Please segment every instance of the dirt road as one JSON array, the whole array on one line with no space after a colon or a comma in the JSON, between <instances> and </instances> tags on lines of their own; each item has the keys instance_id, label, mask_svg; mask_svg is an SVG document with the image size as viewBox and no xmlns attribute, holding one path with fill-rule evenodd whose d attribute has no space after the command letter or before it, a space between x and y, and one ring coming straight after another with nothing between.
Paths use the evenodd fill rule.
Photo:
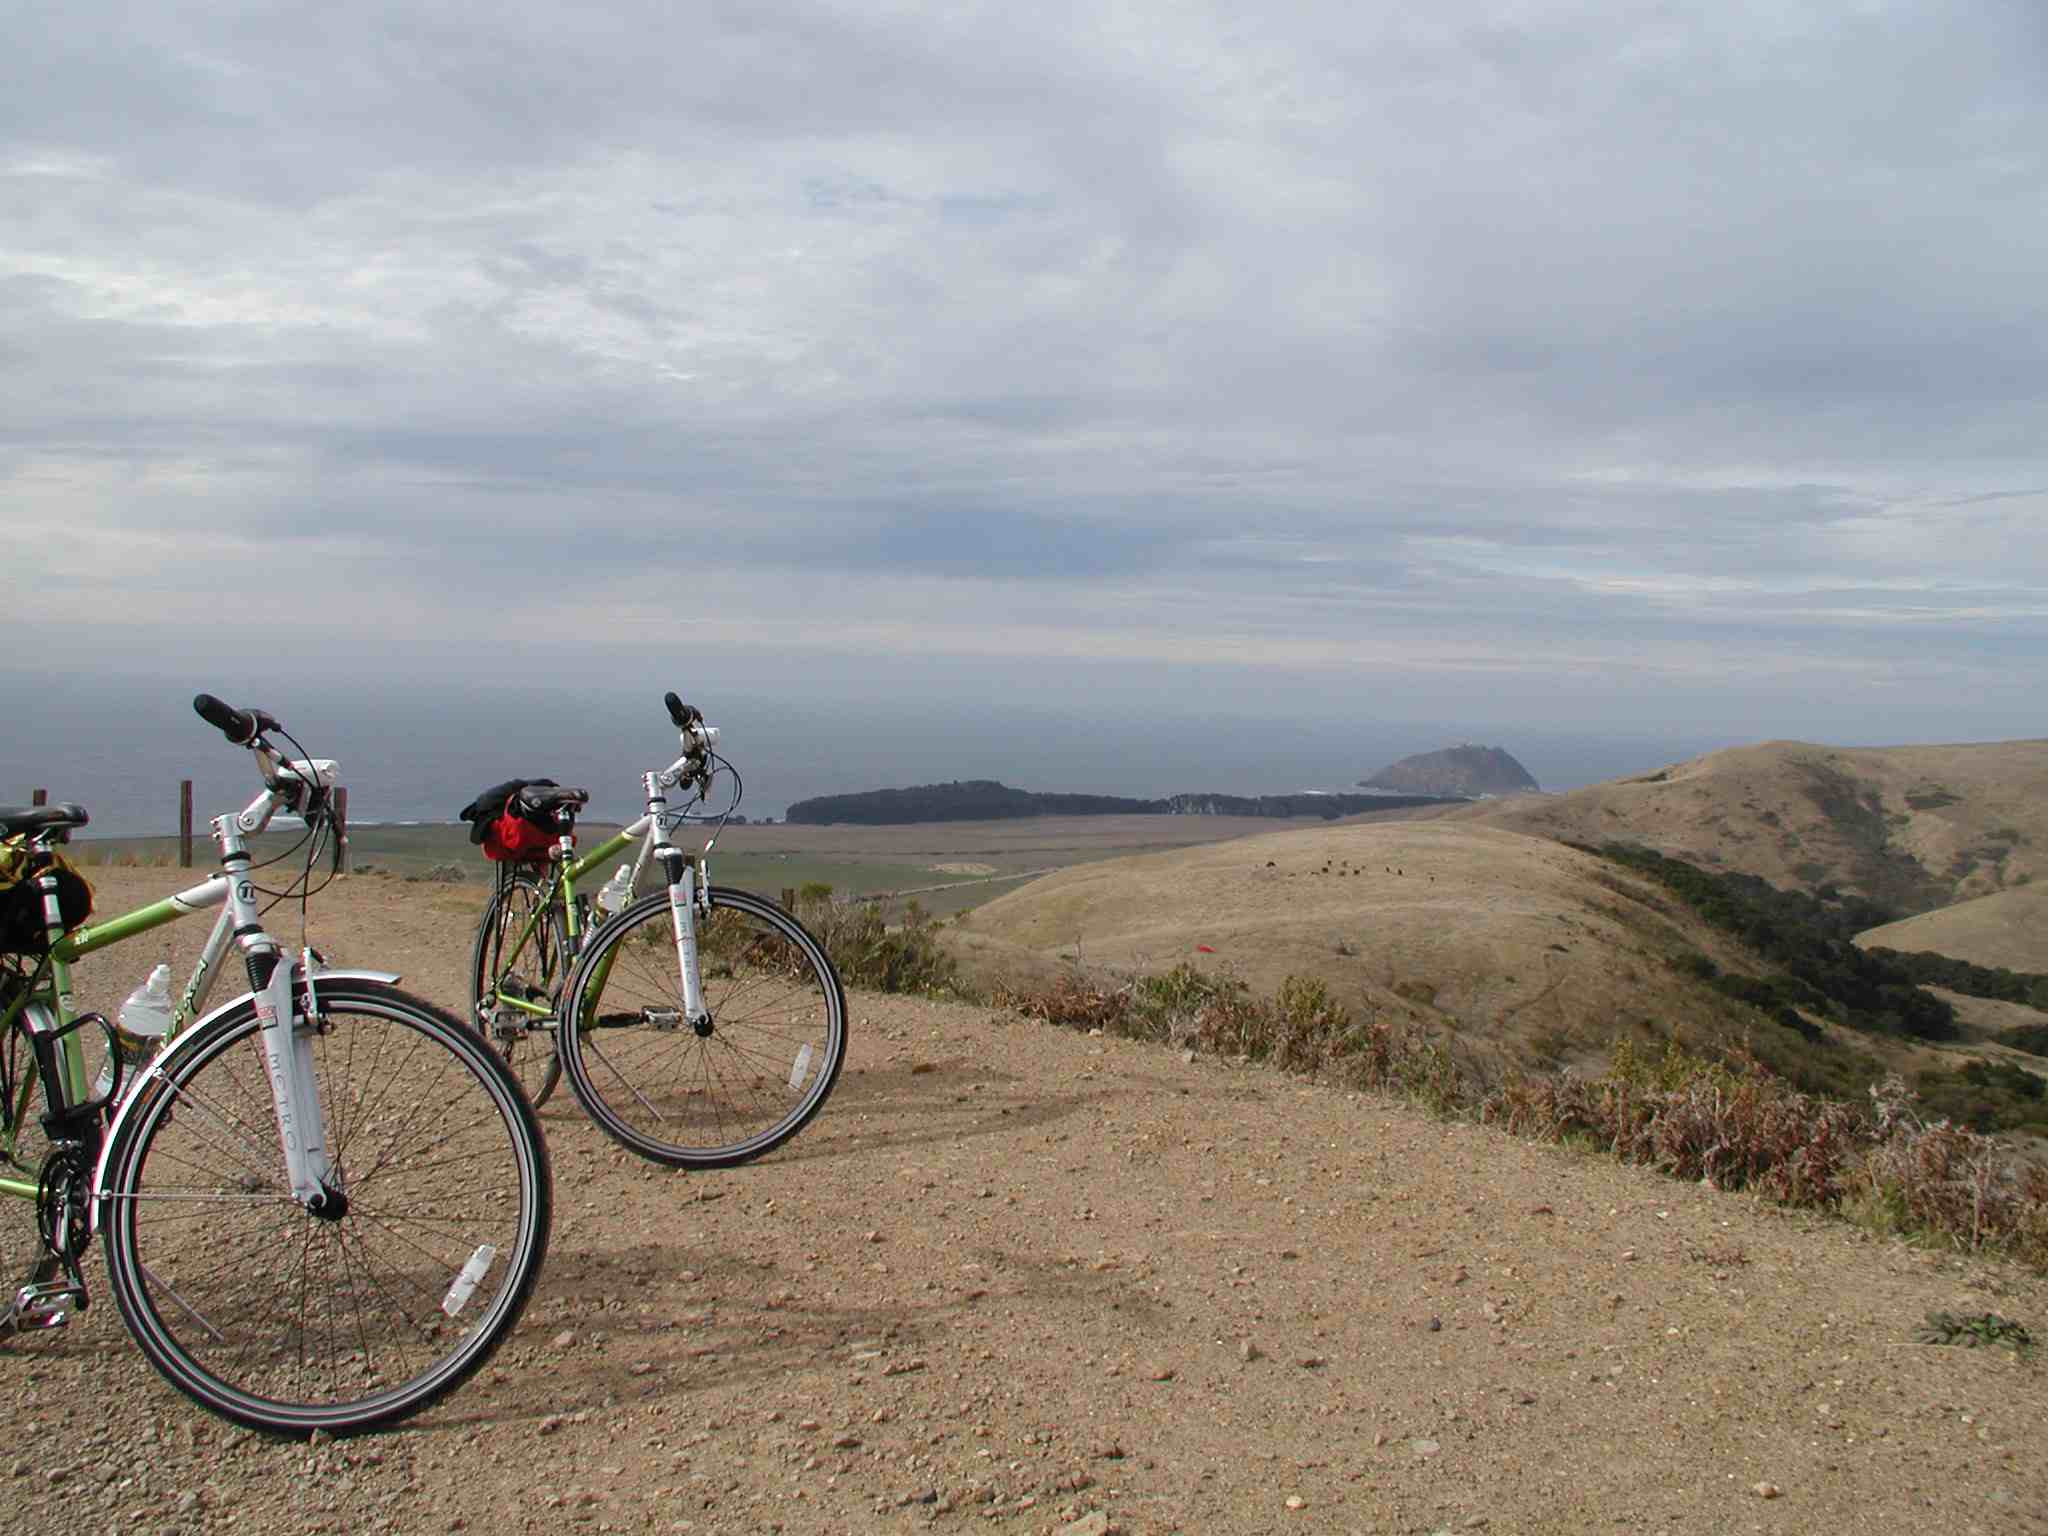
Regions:
<instances>
[{"instance_id":1,"label":"dirt road","mask_svg":"<svg viewBox=\"0 0 2048 1536\"><path fill-rule=\"evenodd\" d=\"M0 1349L0 1391L15 1428L0 1464L0 1504L31 1528L106 1531L1128 1532L2048 1532L2048 1373L2005 1352L1914 1343L1927 1311L2001 1312L2048 1336L2048 1285L1862 1238L1848 1228L1247 1068L1053 1030L983 1008L856 995L849 1068L820 1121L773 1159L727 1174L678 1176L615 1153L563 1094L546 1109L559 1206L549 1266L522 1328L483 1376L400 1431L314 1446L272 1443L210 1419L152 1376L105 1302L69 1329ZM323 898L313 931L341 961L395 963L423 994L454 1002L476 893L361 877ZM103 909L167 889L166 871L102 881ZM156 953L97 968L117 996Z\"/></svg>"}]
</instances>

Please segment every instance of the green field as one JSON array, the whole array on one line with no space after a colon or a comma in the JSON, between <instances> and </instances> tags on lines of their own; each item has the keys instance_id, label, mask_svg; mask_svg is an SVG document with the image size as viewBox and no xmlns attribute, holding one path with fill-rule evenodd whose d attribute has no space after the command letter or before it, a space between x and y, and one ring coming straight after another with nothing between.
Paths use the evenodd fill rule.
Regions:
<instances>
[{"instance_id":1,"label":"green field","mask_svg":"<svg viewBox=\"0 0 2048 1536\"><path fill-rule=\"evenodd\" d=\"M1020 883L1016 877L993 883L988 877L935 871L926 864L853 853L726 850L722 841L709 858L714 881L774 896L812 884L828 885L839 895L880 897L911 889L927 911L948 914L966 909ZM451 870L480 883L492 879L493 865L468 841L466 825L368 825L350 829L350 867L359 872L378 870L403 876L447 878ZM71 844L69 855L80 865L175 867L179 859L179 840L175 837L81 839ZM257 862L285 856L289 868L301 857L290 852L303 834L272 832L250 842ZM209 839L194 836L195 877L213 868L214 858ZM579 844L591 848L614 834L615 826L587 825L579 829Z\"/></svg>"},{"instance_id":2,"label":"green field","mask_svg":"<svg viewBox=\"0 0 2048 1536\"><path fill-rule=\"evenodd\" d=\"M714 882L775 896L813 884L829 885L839 896L912 899L935 915L953 915L1002 895L1045 873L1075 864L1288 829L1306 822L1229 817L1137 815L1029 818L996 822L928 824L894 827L751 825L729 827L720 837L709 862ZM350 829L351 867L416 877L453 872L480 883L491 878L493 867L469 841L465 824L368 824ZM70 854L82 864L174 866L178 859L178 839L159 837L81 839L73 843ZM258 860L286 856L288 868L298 857L288 852L303 833L274 831L251 843ZM617 831L615 826L588 823L578 829L580 846L593 847ZM194 838L194 864L203 872L215 863L209 838ZM684 829L677 840L688 851L701 846L702 829Z\"/></svg>"}]
</instances>

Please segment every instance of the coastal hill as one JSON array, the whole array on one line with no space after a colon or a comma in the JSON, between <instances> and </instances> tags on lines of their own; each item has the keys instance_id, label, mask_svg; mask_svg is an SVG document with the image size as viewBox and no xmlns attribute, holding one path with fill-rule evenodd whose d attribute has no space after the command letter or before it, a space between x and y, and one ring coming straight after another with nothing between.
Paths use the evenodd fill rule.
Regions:
<instances>
[{"instance_id":1,"label":"coastal hill","mask_svg":"<svg viewBox=\"0 0 2048 1536\"><path fill-rule=\"evenodd\" d=\"M1782 888L1862 895L1906 916L2021 887L2048 874L2048 739L1997 743L1843 749L1790 740L1720 750L1646 775L1614 780L1555 796L1513 798L1447 809L1441 815L1578 843L1632 842L1713 870L1751 874Z\"/></svg>"},{"instance_id":2,"label":"coastal hill","mask_svg":"<svg viewBox=\"0 0 2048 1536\"><path fill-rule=\"evenodd\" d=\"M1030 792L983 779L819 797L794 802L785 817L790 824L894 825L935 822L1001 820L1043 816L1192 815L1330 819L1357 814L1445 804L1452 797L1414 792L1406 795L1327 793L1244 796L1215 793L1194 793L1151 799L1085 794Z\"/></svg>"},{"instance_id":3,"label":"coastal hill","mask_svg":"<svg viewBox=\"0 0 2048 1536\"><path fill-rule=\"evenodd\" d=\"M1505 749L1467 744L1404 758L1362 781L1363 786L1396 792L1470 798L1539 792L1539 782Z\"/></svg>"},{"instance_id":4,"label":"coastal hill","mask_svg":"<svg viewBox=\"0 0 2048 1536\"><path fill-rule=\"evenodd\" d=\"M1617 1042L1681 1039L1697 1050L1746 1046L1802 1085L1856 1097L1886 1069L1930 1090L1953 1089L1980 1058L2042 1074L2048 1060L2007 1051L2018 1016L1982 998L1954 999L1954 1025L1911 992L1889 993L1873 1011L1819 1002L1792 979L1851 971L1837 936L1929 912L1939 915L1871 934L1868 943L2048 974L2048 937L2033 888L2048 844L2048 740L1971 746L1865 749L1782 742L1732 749L1653 773L1550 797L1531 794L1069 868L977 908L948 928L949 942L975 974L1033 979L1075 965L1117 976L1164 972L1183 963L1234 975L1269 997L1289 975L1317 978L1357 1017L1410 1020L1460 1055L1497 1065L1599 1069ZM1601 855L1616 844L1682 859L1710 878L1754 877L1808 905L1756 907L1731 929L1656 877L1656 864ZM1739 881L1710 906L1725 915Z\"/></svg>"}]
</instances>

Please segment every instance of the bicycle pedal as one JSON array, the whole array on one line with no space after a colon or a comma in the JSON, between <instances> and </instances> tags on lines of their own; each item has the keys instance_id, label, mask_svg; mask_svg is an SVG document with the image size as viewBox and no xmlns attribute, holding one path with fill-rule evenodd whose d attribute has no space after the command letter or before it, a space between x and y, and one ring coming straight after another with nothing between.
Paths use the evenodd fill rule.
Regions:
<instances>
[{"instance_id":1,"label":"bicycle pedal","mask_svg":"<svg viewBox=\"0 0 2048 1536\"><path fill-rule=\"evenodd\" d=\"M86 1310L87 1296L83 1286L68 1284L32 1285L21 1286L4 1315L0 1315L0 1334L50 1330L68 1325L73 1312Z\"/></svg>"}]
</instances>

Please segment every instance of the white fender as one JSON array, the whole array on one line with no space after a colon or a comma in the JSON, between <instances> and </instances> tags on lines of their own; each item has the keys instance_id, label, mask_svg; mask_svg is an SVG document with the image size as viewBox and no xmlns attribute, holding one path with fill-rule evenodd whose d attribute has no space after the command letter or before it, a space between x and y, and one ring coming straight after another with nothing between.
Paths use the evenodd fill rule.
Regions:
<instances>
[{"instance_id":1,"label":"white fender","mask_svg":"<svg viewBox=\"0 0 2048 1536\"><path fill-rule=\"evenodd\" d=\"M125 1089L113 1120L105 1131L92 1185L90 1225L95 1234L99 1227L103 1203L108 1199L107 1178L113 1151L120 1145L129 1119L142 1096L138 1087ZM252 1004L254 992L246 992L219 1006L179 1032L173 1042L149 1062L139 1082L159 1075L188 1052L208 1025L237 1008ZM313 981L316 997L321 986L334 981L370 981L394 985L400 978L399 973L337 968L315 971Z\"/></svg>"}]
</instances>

